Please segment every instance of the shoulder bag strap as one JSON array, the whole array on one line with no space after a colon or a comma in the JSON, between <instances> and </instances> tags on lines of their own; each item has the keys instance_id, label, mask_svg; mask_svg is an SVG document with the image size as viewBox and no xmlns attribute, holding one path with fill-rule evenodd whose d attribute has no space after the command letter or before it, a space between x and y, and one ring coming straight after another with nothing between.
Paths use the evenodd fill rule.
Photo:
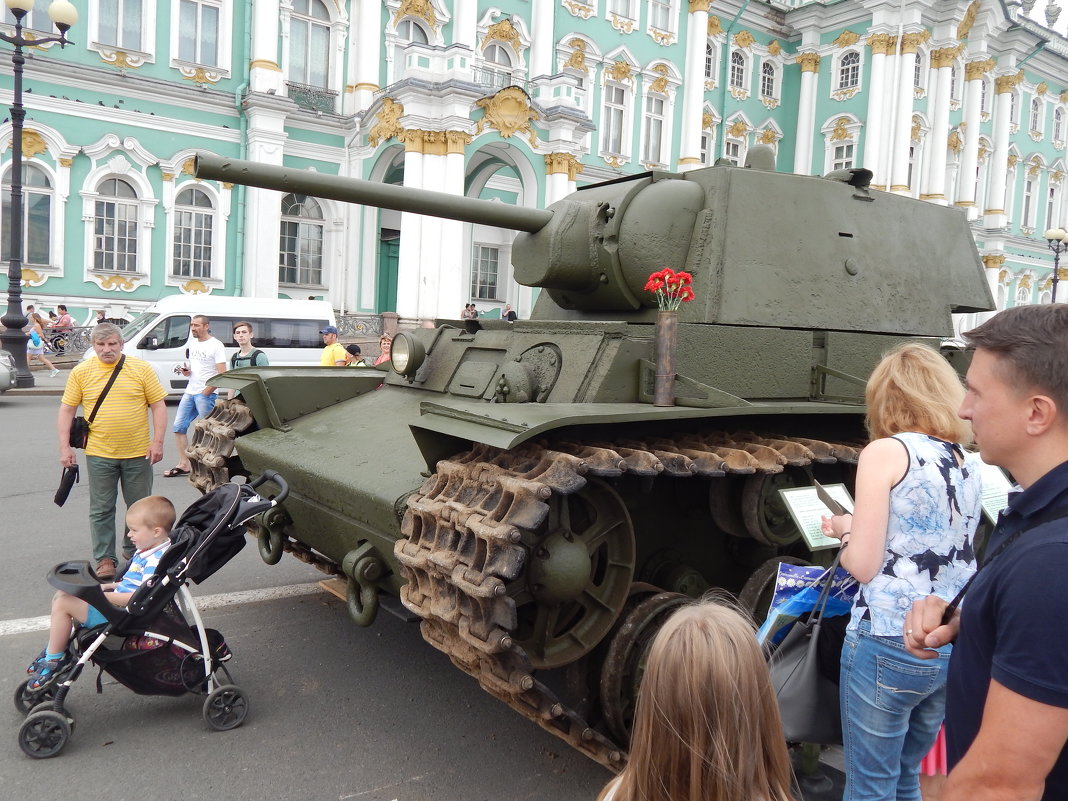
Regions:
<instances>
[{"instance_id":1,"label":"shoulder bag strap","mask_svg":"<svg viewBox=\"0 0 1068 801\"><path fill-rule=\"evenodd\" d=\"M826 570L822 578L823 582L820 594L816 603L810 616L810 621L815 621L822 619L829 597L830 592L841 560L841 553L847 545L842 545L839 549L837 554L831 566Z\"/></svg>"},{"instance_id":2,"label":"shoulder bag strap","mask_svg":"<svg viewBox=\"0 0 1068 801\"><path fill-rule=\"evenodd\" d=\"M113 371L101 394L98 398L88 418L88 423L91 425L102 403L115 381L125 361L125 355L122 355L116 367Z\"/></svg>"}]
</instances>

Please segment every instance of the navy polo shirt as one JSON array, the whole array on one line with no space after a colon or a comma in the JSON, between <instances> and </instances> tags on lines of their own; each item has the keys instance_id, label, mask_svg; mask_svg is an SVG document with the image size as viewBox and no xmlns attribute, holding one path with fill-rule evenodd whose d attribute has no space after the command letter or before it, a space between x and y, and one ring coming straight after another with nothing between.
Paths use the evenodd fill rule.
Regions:
<instances>
[{"instance_id":1,"label":"navy polo shirt","mask_svg":"<svg viewBox=\"0 0 1068 801\"><path fill-rule=\"evenodd\" d=\"M960 632L951 657L948 676L946 721L948 762L951 769L961 759L977 735L991 678L1024 697L1052 706L1068 708L1068 517L1050 521L1029 529L1046 514L1068 506L1068 461L1047 473L1026 490L1014 495L1001 515L985 552L992 555L1001 543L1016 532L1028 528L1001 553L995 556L979 571L962 604ZM1068 800L1068 747L1061 754L1047 780L1043 801Z\"/></svg>"}]
</instances>

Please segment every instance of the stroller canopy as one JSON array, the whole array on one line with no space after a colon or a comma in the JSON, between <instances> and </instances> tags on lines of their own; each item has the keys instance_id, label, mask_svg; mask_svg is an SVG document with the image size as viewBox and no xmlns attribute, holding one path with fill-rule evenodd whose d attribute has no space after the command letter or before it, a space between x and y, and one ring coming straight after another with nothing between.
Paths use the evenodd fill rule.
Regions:
<instances>
[{"instance_id":1,"label":"stroller canopy","mask_svg":"<svg viewBox=\"0 0 1068 801\"><path fill-rule=\"evenodd\" d=\"M241 500L247 493L255 497L255 493L245 485L227 483L206 494L188 507L177 522L171 534L172 545L163 556L155 572L182 576L198 584L212 575L238 553L245 546L245 527L243 519L238 519L242 508Z\"/></svg>"}]
</instances>

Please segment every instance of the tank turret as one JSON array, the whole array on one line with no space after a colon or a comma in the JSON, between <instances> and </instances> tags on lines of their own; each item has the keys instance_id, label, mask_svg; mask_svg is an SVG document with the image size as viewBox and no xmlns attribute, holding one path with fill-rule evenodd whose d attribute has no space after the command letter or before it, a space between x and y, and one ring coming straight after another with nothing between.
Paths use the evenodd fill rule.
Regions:
<instances>
[{"instance_id":1,"label":"tank turret","mask_svg":"<svg viewBox=\"0 0 1068 801\"><path fill-rule=\"evenodd\" d=\"M851 484L864 433L863 383L884 350L904 339L952 336L951 313L994 308L965 216L957 210L870 189L867 170L839 171L827 179L722 165L680 174L651 172L583 188L544 211L199 154L197 176L516 229L512 255L516 280L542 290L528 320L445 320L396 335L390 369L256 367L226 372L211 383L241 392L196 425L189 452L196 485L207 490L235 474L278 470L291 488L285 503L251 525L268 564L289 553L339 578L352 620L368 626L395 595L419 622L425 639L510 707L612 769L623 763L646 648L666 615L687 599L715 586L733 594L759 618L766 614L779 562L827 562L827 551L811 551L784 507L778 490L813 482ZM649 274L666 267L691 273L696 297L678 312L676 362L666 374L668 406L653 404L658 310L644 286Z\"/></svg>"}]
</instances>

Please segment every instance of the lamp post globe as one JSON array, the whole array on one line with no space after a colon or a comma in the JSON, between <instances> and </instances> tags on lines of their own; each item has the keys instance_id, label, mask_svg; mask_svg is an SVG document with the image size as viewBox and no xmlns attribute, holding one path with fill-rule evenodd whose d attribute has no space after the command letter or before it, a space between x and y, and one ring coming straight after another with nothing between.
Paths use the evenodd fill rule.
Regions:
<instances>
[{"instance_id":1,"label":"lamp post globe","mask_svg":"<svg viewBox=\"0 0 1068 801\"><path fill-rule=\"evenodd\" d=\"M22 308L23 195L22 186L22 141L25 112L22 101L23 94L22 83L25 60L22 48L54 42L62 47L71 42L66 37L66 32L77 20L77 11L68 0L54 0L47 11L60 35L35 35L31 38L24 37L22 22L26 15L32 11L35 0L3 0L15 19L14 34L0 32L0 40L13 45L12 58L13 69L12 100L10 112L11 126L10 209L8 246L9 250L7 311L0 319L4 329L0 333L0 345L12 355L16 368L17 376L16 387L34 387L34 379L28 368L26 348L27 336L23 330L28 321Z\"/></svg>"},{"instance_id":2,"label":"lamp post globe","mask_svg":"<svg viewBox=\"0 0 1068 801\"><path fill-rule=\"evenodd\" d=\"M1068 232L1063 228L1057 227L1046 230L1043 235L1054 255L1054 265L1051 280L1051 303L1057 303L1057 292L1059 280L1059 261L1061 253L1068 249Z\"/></svg>"}]
</instances>

